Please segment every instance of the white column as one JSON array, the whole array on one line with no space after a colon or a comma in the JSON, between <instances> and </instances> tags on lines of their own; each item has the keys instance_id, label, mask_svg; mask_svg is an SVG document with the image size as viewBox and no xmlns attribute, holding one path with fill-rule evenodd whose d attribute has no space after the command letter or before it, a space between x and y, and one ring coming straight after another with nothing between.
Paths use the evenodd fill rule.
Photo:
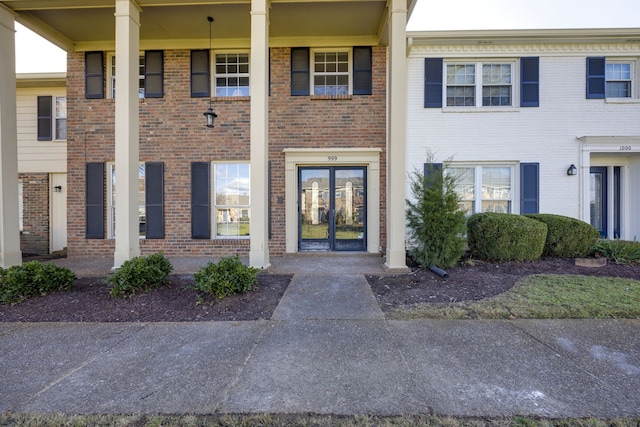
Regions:
<instances>
[{"instance_id":1,"label":"white column","mask_svg":"<svg viewBox=\"0 0 640 427\"><path fill-rule=\"evenodd\" d=\"M268 166L268 74L269 36L268 5L267 0L251 0L251 47L250 70L250 88L251 100L250 113L251 117L250 132L250 159L251 175L250 188L251 206L250 229L250 246L249 261L251 266L259 268L267 268L270 264L268 243L268 203L269 199L268 186L269 171Z\"/></svg>"},{"instance_id":2,"label":"white column","mask_svg":"<svg viewBox=\"0 0 640 427\"><path fill-rule=\"evenodd\" d=\"M0 266L5 268L22 263L22 255L20 249L18 199L17 143L16 87L15 50L15 14L0 3L0 49L2 56L0 63L0 184L1 188L0 197Z\"/></svg>"},{"instance_id":3,"label":"white column","mask_svg":"<svg viewBox=\"0 0 640 427\"><path fill-rule=\"evenodd\" d=\"M139 100L138 96L139 64L139 43L140 9L135 2L128 0L116 0L116 62L117 92L115 102L115 165L116 169L115 228L115 240L114 268L118 268L126 261L140 254L138 206L138 193L139 177L138 173L139 153Z\"/></svg>"},{"instance_id":4,"label":"white column","mask_svg":"<svg viewBox=\"0 0 640 427\"><path fill-rule=\"evenodd\" d=\"M405 207L406 203L405 186L406 175L405 166L406 124L407 100L407 84L406 31L407 17L406 0L391 0L389 23L390 27L388 87L388 129L387 152L387 224L386 267L390 269L406 269L405 240Z\"/></svg>"}]
</instances>

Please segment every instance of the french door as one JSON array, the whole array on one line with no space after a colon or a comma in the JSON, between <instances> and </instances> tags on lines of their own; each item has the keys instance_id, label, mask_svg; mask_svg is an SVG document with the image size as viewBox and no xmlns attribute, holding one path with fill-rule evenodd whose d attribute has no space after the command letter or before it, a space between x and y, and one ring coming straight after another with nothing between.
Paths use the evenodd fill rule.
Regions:
<instances>
[{"instance_id":1,"label":"french door","mask_svg":"<svg viewBox=\"0 0 640 427\"><path fill-rule=\"evenodd\" d=\"M366 251L366 167L300 167L298 181L298 210L299 250L304 251L316 250L321 251Z\"/></svg>"}]
</instances>

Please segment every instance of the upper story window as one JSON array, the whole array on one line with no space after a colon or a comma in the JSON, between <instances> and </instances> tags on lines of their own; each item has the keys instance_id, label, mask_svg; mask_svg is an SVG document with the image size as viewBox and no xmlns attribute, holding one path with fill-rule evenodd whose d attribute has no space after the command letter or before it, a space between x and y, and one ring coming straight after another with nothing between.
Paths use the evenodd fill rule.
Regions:
<instances>
[{"instance_id":1,"label":"upper story window","mask_svg":"<svg viewBox=\"0 0 640 427\"><path fill-rule=\"evenodd\" d=\"M215 92L216 96L224 97L237 96L249 96L249 53L222 53L215 55Z\"/></svg>"},{"instance_id":2,"label":"upper story window","mask_svg":"<svg viewBox=\"0 0 640 427\"><path fill-rule=\"evenodd\" d=\"M513 106L513 63L473 63L471 64L446 64L446 106L451 107L464 106L468 107L481 106Z\"/></svg>"},{"instance_id":3,"label":"upper story window","mask_svg":"<svg viewBox=\"0 0 640 427\"><path fill-rule=\"evenodd\" d=\"M215 56L215 68L214 85L215 96L226 97L250 96L249 77L249 53L245 52L239 53L217 53ZM191 53L191 61L190 68L191 80L190 85L191 97L211 97L211 77L210 50L193 50Z\"/></svg>"},{"instance_id":4,"label":"upper story window","mask_svg":"<svg viewBox=\"0 0 640 427\"><path fill-rule=\"evenodd\" d=\"M622 59L608 59L604 57L586 57L586 99L593 99L616 98L633 98L638 95L633 93L638 90L634 87L634 81L637 81L635 66L635 61Z\"/></svg>"},{"instance_id":5,"label":"upper story window","mask_svg":"<svg viewBox=\"0 0 640 427\"><path fill-rule=\"evenodd\" d=\"M67 102L66 97L42 96L37 96L37 140L41 141L62 140L67 140Z\"/></svg>"},{"instance_id":6,"label":"upper story window","mask_svg":"<svg viewBox=\"0 0 640 427\"><path fill-rule=\"evenodd\" d=\"M517 107L538 107L540 103L539 94L539 57L523 57L518 61L459 61L452 60L447 62L442 58L425 58L424 79L424 108L457 107Z\"/></svg>"},{"instance_id":7,"label":"upper story window","mask_svg":"<svg viewBox=\"0 0 640 427\"><path fill-rule=\"evenodd\" d=\"M351 93L350 82L350 51L313 51L313 95L348 95Z\"/></svg>"},{"instance_id":8,"label":"upper story window","mask_svg":"<svg viewBox=\"0 0 640 427\"><path fill-rule=\"evenodd\" d=\"M291 96L327 95L331 96L346 95L373 95L373 65L372 48L368 46L354 46L353 48L337 49L316 49L312 50L306 47L291 48Z\"/></svg>"},{"instance_id":9,"label":"upper story window","mask_svg":"<svg viewBox=\"0 0 640 427\"><path fill-rule=\"evenodd\" d=\"M139 98L159 98L163 96L163 51L146 51L144 55L139 56L138 70L138 94ZM111 97L115 99L116 93L116 58L114 54L110 61L110 91Z\"/></svg>"},{"instance_id":10,"label":"upper story window","mask_svg":"<svg viewBox=\"0 0 640 427\"><path fill-rule=\"evenodd\" d=\"M624 98L631 97L632 65L630 62L621 62L619 63L615 62L613 63L606 63L605 70L605 78L606 82L605 95L608 98Z\"/></svg>"}]
</instances>

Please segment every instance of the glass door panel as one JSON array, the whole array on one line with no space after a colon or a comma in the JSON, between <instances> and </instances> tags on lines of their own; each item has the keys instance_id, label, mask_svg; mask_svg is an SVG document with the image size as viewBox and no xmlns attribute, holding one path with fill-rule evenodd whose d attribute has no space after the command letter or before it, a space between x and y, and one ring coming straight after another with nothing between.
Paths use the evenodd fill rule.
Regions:
<instances>
[{"instance_id":1,"label":"glass door panel","mask_svg":"<svg viewBox=\"0 0 640 427\"><path fill-rule=\"evenodd\" d=\"M365 172L364 168L350 168L346 169L340 168L335 170L334 186L335 202L335 250L364 250L365 230Z\"/></svg>"},{"instance_id":2,"label":"glass door panel","mask_svg":"<svg viewBox=\"0 0 640 427\"><path fill-rule=\"evenodd\" d=\"M608 226L607 219L607 167L590 167L590 222L600 233L601 237L607 237L607 230Z\"/></svg>"},{"instance_id":3,"label":"glass door panel","mask_svg":"<svg viewBox=\"0 0 640 427\"><path fill-rule=\"evenodd\" d=\"M330 213L331 209L330 186L330 168L315 169L306 168L300 170L300 196L299 200L300 218L300 249L307 250L330 250Z\"/></svg>"},{"instance_id":4,"label":"glass door panel","mask_svg":"<svg viewBox=\"0 0 640 427\"><path fill-rule=\"evenodd\" d=\"M366 250L366 169L362 167L310 167L299 169L299 250L312 250L361 251Z\"/></svg>"}]
</instances>

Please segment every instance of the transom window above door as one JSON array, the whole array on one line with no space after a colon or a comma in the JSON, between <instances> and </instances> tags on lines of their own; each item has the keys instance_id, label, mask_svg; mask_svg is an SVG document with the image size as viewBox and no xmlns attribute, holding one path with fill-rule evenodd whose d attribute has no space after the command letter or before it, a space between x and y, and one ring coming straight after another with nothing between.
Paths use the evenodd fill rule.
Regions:
<instances>
[{"instance_id":1,"label":"transom window above door","mask_svg":"<svg viewBox=\"0 0 640 427\"><path fill-rule=\"evenodd\" d=\"M497 107L513 106L513 63L451 63L446 65L446 106L451 107Z\"/></svg>"}]
</instances>

